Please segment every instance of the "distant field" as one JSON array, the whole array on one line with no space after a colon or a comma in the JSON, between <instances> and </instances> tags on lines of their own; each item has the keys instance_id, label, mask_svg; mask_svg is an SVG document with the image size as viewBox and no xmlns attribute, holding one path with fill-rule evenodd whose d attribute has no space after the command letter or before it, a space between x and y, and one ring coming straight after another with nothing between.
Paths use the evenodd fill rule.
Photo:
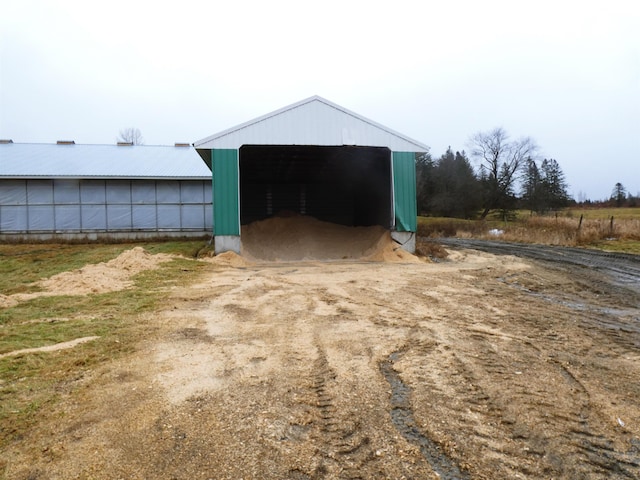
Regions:
<instances>
[{"instance_id":1,"label":"distant field","mask_svg":"<svg viewBox=\"0 0 640 480\"><path fill-rule=\"evenodd\" d=\"M593 209L575 208L545 215L533 215L527 211L517 211L511 220L506 221L499 219L498 215L490 215L486 221L431 217L418 217L418 236L427 237L489 238L516 242L596 248L606 250L640 254L640 208L618 208Z\"/></svg>"},{"instance_id":2,"label":"distant field","mask_svg":"<svg viewBox=\"0 0 640 480\"><path fill-rule=\"evenodd\" d=\"M616 219L640 219L640 207L634 208L600 208L596 209L576 208L571 208L564 211L560 212L560 216L574 217L579 218L581 214L586 219L609 219L613 216Z\"/></svg>"}]
</instances>

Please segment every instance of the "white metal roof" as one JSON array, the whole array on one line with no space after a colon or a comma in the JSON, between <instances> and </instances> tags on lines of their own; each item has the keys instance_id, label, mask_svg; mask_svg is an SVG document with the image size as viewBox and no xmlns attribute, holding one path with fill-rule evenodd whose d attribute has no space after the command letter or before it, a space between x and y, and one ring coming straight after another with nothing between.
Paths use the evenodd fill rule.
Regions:
<instances>
[{"instance_id":1,"label":"white metal roof","mask_svg":"<svg viewBox=\"0 0 640 480\"><path fill-rule=\"evenodd\" d=\"M67 144L63 145L52 144L5 143L0 145L0 178L117 178L140 179L211 179L211 172L193 147L155 146L138 145L134 146L100 145Z\"/></svg>"},{"instance_id":2,"label":"white metal roof","mask_svg":"<svg viewBox=\"0 0 640 480\"><path fill-rule=\"evenodd\" d=\"M424 152L428 150L427 146L357 114L318 96L314 96L283 108L250 121L195 142L194 146L198 149L237 149L244 145L323 145L336 146L349 145L387 147L393 151Z\"/></svg>"}]
</instances>

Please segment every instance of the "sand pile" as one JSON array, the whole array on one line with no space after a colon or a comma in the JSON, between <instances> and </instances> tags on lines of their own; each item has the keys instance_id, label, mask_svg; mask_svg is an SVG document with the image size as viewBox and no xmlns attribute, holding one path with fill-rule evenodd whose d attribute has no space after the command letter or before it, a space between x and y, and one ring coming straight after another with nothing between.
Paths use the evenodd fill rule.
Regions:
<instances>
[{"instance_id":1,"label":"sand pile","mask_svg":"<svg viewBox=\"0 0 640 480\"><path fill-rule=\"evenodd\" d=\"M143 248L138 246L124 252L114 259L105 263L87 265L77 270L58 274L37 283L48 291L60 295L64 294L75 295L91 293L102 293L127 288L133 285L132 276L145 270L158 268L160 263L171 260L172 256L165 254L159 254L153 255L147 252Z\"/></svg>"},{"instance_id":2,"label":"sand pile","mask_svg":"<svg viewBox=\"0 0 640 480\"><path fill-rule=\"evenodd\" d=\"M227 266L236 268L240 268L248 266L252 264L251 262L239 255L234 252L228 251L220 254L214 257L205 257L200 260L222 266Z\"/></svg>"},{"instance_id":3,"label":"sand pile","mask_svg":"<svg viewBox=\"0 0 640 480\"><path fill-rule=\"evenodd\" d=\"M395 262L414 262L419 261L416 257L401 249L391 238L389 231L380 226L360 227L349 227L321 221L309 216L294 216L285 218L276 217L250 224L242 227L242 256L250 260L267 261L301 261L350 259Z\"/></svg>"},{"instance_id":4,"label":"sand pile","mask_svg":"<svg viewBox=\"0 0 640 480\"><path fill-rule=\"evenodd\" d=\"M111 261L97 264L89 264L77 270L61 273L35 283L35 285L42 287L44 292L21 293L8 296L0 294L0 308L7 308L16 305L20 302L43 296L70 295L81 295L93 293L102 293L130 288L133 284L131 277L145 270L158 268L159 264L172 259L172 255L162 254L153 255L147 252L141 247L134 247L133 249L127 250Z\"/></svg>"}]
</instances>

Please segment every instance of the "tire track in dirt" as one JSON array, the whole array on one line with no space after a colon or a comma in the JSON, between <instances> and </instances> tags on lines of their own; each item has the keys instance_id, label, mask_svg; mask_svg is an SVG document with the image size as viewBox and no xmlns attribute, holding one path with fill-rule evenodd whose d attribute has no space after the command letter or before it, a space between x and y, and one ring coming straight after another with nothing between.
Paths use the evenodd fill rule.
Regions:
<instances>
[{"instance_id":1,"label":"tire track in dirt","mask_svg":"<svg viewBox=\"0 0 640 480\"><path fill-rule=\"evenodd\" d=\"M563 334L564 322L537 317L544 304L532 300L523 310L522 318L513 318L511 323L495 329L488 321L471 328L466 320L450 318L444 336L435 331L430 333L436 344L431 349L408 345L406 366L412 369L412 383L419 391L417 417L429 430L434 429L434 437L451 452L451 457L456 458L455 448L483 452L481 471L492 471L495 478L545 478L549 476L565 478L635 478L639 476L637 447L622 452L611 435L602 433L602 412L595 425L591 425L592 403L588 390L558 358L574 359L573 352L561 353L569 338ZM452 431L444 426L448 423L462 427L460 431ZM423 374L413 365L428 365L428 372ZM423 402L435 410L430 412ZM578 337L573 345L582 343Z\"/></svg>"},{"instance_id":2,"label":"tire track in dirt","mask_svg":"<svg viewBox=\"0 0 640 480\"><path fill-rule=\"evenodd\" d=\"M512 431L513 436L527 441L526 449L533 454L540 455L540 463L547 463L545 470L570 478L615 478L639 478L638 461L630 458L627 454L616 452L613 440L600 433L589 424L592 413L592 401L588 390L571 369L542 348L535 347L539 357L548 359L547 364L554 366L557 372L551 372L551 378L556 380L546 387L536 391L519 375L508 385L502 385L492 396L502 392L502 408L507 410L510 403L518 404L520 417L538 419L534 422L521 423L515 416ZM502 361L504 357L498 349L486 348L480 357L482 366L494 379L494 385L500 385L498 377L504 376L509 366ZM570 406L558 412L557 406L550 400L554 398L554 392L557 398L561 398ZM557 451L564 451L562 459L555 456ZM528 356L520 350L520 357L524 360ZM540 415L540 411L545 411L546 415Z\"/></svg>"},{"instance_id":3,"label":"tire track in dirt","mask_svg":"<svg viewBox=\"0 0 640 480\"><path fill-rule=\"evenodd\" d=\"M571 466L569 471L564 472L574 478L585 478L594 474L600 475L604 478L620 478L637 479L640 474L640 459L636 454L635 459L627 453L616 452L612 441L608 438L593 431L589 423L591 412L591 398L587 389L583 384L574 374L569 367L557 361L553 361L555 365L574 394L574 401L576 405L576 410L568 420L573 426L562 435L562 439L575 447L575 451L567 453L576 459L566 462Z\"/></svg>"},{"instance_id":4,"label":"tire track in dirt","mask_svg":"<svg viewBox=\"0 0 640 480\"><path fill-rule=\"evenodd\" d=\"M419 447L420 451L439 478L446 480L465 480L469 479L468 475L460 469L458 465L443 452L440 446L421 431L416 422L411 404L411 389L402 379L398 372L394 369L394 365L404 353L404 348L392 353L379 364L380 371L391 387L390 414L393 424L405 439Z\"/></svg>"},{"instance_id":5,"label":"tire track in dirt","mask_svg":"<svg viewBox=\"0 0 640 480\"><path fill-rule=\"evenodd\" d=\"M329 478L360 479L367 463L376 459L376 453L371 444L371 440L361 429L361 419L352 412L340 411L331 389L336 379L336 374L330 366L325 352L320 343L316 338L317 357L313 364L313 372L310 385L317 426L314 439L317 445L317 454L320 458L319 463L312 475L306 477L298 470L290 472L297 478L311 478L316 479Z\"/></svg>"},{"instance_id":6,"label":"tire track in dirt","mask_svg":"<svg viewBox=\"0 0 640 480\"><path fill-rule=\"evenodd\" d=\"M616 315L601 314L602 308L613 308L617 300L586 290L564 271L504 257L465 252L442 264L408 265L343 264L259 266L243 269L217 269L200 285L173 292L159 324L162 336L120 368L136 374L130 384L104 373L104 393L99 394L85 416L56 417L47 436L34 450L39 452L55 438L59 438L58 460L23 457L32 472L64 472L50 478L142 479L147 478L283 478L305 480L376 478L438 478L418 446L401 434L392 420L393 409L409 431L431 440L440 454L470 479L640 478L638 414L640 351L636 345L637 333L625 326L634 320L629 313L616 325ZM390 368L405 396L395 399L383 370ZM84 419L103 418L68 436L63 426ZM615 418L623 418L627 426L619 426ZM10 478L28 480L27 474Z\"/></svg>"}]
</instances>

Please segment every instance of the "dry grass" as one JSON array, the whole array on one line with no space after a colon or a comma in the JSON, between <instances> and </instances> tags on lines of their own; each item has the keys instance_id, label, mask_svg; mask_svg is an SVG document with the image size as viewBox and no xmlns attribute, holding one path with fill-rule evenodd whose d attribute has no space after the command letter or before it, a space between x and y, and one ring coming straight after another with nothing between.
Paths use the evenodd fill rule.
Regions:
<instances>
[{"instance_id":1,"label":"dry grass","mask_svg":"<svg viewBox=\"0 0 640 480\"><path fill-rule=\"evenodd\" d=\"M478 221L451 218L437 217L418 217L417 236L425 238L450 237L469 235L474 236L482 235L488 230L487 223Z\"/></svg>"},{"instance_id":2,"label":"dry grass","mask_svg":"<svg viewBox=\"0 0 640 480\"><path fill-rule=\"evenodd\" d=\"M443 218L419 217L417 237L428 238L447 237L478 238L526 243L566 246L580 246L634 253L640 253L640 208L622 208L617 209L566 210L556 215L531 215L527 212L518 212L515 220L506 222L490 218L485 221L478 221Z\"/></svg>"},{"instance_id":3,"label":"dry grass","mask_svg":"<svg viewBox=\"0 0 640 480\"><path fill-rule=\"evenodd\" d=\"M585 218L565 216L530 216L501 227L504 232L500 238L509 241L570 246L590 246L599 244L604 241L610 242L615 241L640 241L640 218L623 218L619 219L593 218Z\"/></svg>"},{"instance_id":4,"label":"dry grass","mask_svg":"<svg viewBox=\"0 0 640 480\"><path fill-rule=\"evenodd\" d=\"M433 260L440 260L445 259L448 255L448 251L439 244L435 242L419 241L416 245L416 255L427 258Z\"/></svg>"}]
</instances>

